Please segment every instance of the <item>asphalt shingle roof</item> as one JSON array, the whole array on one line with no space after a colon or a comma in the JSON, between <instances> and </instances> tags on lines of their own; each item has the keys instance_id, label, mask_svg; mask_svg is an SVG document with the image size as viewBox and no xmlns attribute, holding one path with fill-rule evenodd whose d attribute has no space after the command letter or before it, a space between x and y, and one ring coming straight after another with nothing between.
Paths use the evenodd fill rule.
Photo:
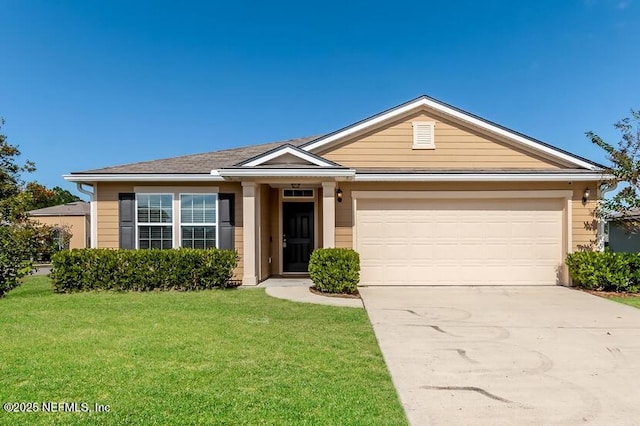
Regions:
<instances>
[{"instance_id":1,"label":"asphalt shingle roof","mask_svg":"<svg viewBox=\"0 0 640 426\"><path fill-rule=\"evenodd\" d=\"M82 201L48 207L29 211L29 215L34 216L85 216L90 214L90 203Z\"/></svg>"},{"instance_id":2,"label":"asphalt shingle roof","mask_svg":"<svg viewBox=\"0 0 640 426\"><path fill-rule=\"evenodd\" d=\"M320 136L313 136L250 146L197 154L120 165L72 173L76 174L127 174L131 173L150 174L162 173L167 174L208 174L214 169L229 168L245 160L259 155L286 144L298 146L318 138Z\"/></svg>"}]
</instances>

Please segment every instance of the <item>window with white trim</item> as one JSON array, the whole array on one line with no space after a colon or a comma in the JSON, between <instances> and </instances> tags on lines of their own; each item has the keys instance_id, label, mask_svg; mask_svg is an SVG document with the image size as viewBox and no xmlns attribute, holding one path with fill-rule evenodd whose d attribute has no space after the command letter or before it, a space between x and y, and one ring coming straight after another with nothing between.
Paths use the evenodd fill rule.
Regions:
<instances>
[{"instance_id":1,"label":"window with white trim","mask_svg":"<svg viewBox=\"0 0 640 426\"><path fill-rule=\"evenodd\" d=\"M141 193L136 195L137 236L138 248L143 249L169 249L173 247L173 194L145 194Z\"/></svg>"},{"instance_id":2,"label":"window with white trim","mask_svg":"<svg viewBox=\"0 0 640 426\"><path fill-rule=\"evenodd\" d=\"M180 216L181 246L200 249L213 248L217 247L217 223L218 199L217 194L180 194Z\"/></svg>"},{"instance_id":3,"label":"window with white trim","mask_svg":"<svg viewBox=\"0 0 640 426\"><path fill-rule=\"evenodd\" d=\"M412 122L413 128L413 149L435 149L434 131L435 125L435 121L421 121L417 122Z\"/></svg>"},{"instance_id":4,"label":"window with white trim","mask_svg":"<svg viewBox=\"0 0 640 426\"><path fill-rule=\"evenodd\" d=\"M69 250L69 239L64 237L68 235L65 229L61 227L57 227L52 230L52 246L57 250Z\"/></svg>"},{"instance_id":5,"label":"window with white trim","mask_svg":"<svg viewBox=\"0 0 640 426\"><path fill-rule=\"evenodd\" d=\"M284 189L283 192L283 197L286 198L293 198L297 197L302 198L313 198L314 196L314 190L312 189Z\"/></svg>"}]
</instances>

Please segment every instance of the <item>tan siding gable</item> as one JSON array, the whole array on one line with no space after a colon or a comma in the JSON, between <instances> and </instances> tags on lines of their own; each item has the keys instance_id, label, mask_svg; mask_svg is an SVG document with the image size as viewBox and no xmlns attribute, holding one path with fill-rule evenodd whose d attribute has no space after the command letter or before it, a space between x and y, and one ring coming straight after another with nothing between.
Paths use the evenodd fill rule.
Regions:
<instances>
[{"instance_id":1,"label":"tan siding gable","mask_svg":"<svg viewBox=\"0 0 640 426\"><path fill-rule=\"evenodd\" d=\"M288 153L277 157L271 160L264 163L266 165L285 165L289 164L302 165L309 165L310 163L304 159L298 157Z\"/></svg>"},{"instance_id":2,"label":"tan siding gable","mask_svg":"<svg viewBox=\"0 0 640 426\"><path fill-rule=\"evenodd\" d=\"M419 113L395 122L366 135L359 136L328 151L318 153L325 158L347 167L362 168L383 168L486 169L558 169L563 166L510 145L496 138L494 139L445 119L423 113ZM435 150L412 150L413 140L412 121L435 121Z\"/></svg>"}]
</instances>

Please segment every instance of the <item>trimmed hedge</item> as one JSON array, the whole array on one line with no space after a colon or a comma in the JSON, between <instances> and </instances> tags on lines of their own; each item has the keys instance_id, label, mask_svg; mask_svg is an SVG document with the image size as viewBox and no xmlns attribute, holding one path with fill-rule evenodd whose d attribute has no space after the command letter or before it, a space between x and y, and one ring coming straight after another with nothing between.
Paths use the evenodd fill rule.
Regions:
<instances>
[{"instance_id":1,"label":"trimmed hedge","mask_svg":"<svg viewBox=\"0 0 640 426\"><path fill-rule=\"evenodd\" d=\"M133 250L83 249L58 252L52 258L52 278L55 292L62 293L97 290L136 291L165 290L178 290L182 291L232 287L240 284L231 281L233 272L238 262L237 252L230 250L209 249L203 250L182 248L169 250Z\"/></svg>"},{"instance_id":2,"label":"trimmed hedge","mask_svg":"<svg viewBox=\"0 0 640 426\"><path fill-rule=\"evenodd\" d=\"M323 292L334 293L344 293L351 294L355 293L360 279L360 263L359 254L355 251L351 249L333 248L321 248L314 250L311 256L309 264L309 269L310 277L317 289Z\"/></svg>"},{"instance_id":3,"label":"trimmed hedge","mask_svg":"<svg viewBox=\"0 0 640 426\"><path fill-rule=\"evenodd\" d=\"M591 290L638 293L640 286L640 253L616 253L605 251L603 252L578 252L567 255L566 263L575 286Z\"/></svg>"}]
</instances>

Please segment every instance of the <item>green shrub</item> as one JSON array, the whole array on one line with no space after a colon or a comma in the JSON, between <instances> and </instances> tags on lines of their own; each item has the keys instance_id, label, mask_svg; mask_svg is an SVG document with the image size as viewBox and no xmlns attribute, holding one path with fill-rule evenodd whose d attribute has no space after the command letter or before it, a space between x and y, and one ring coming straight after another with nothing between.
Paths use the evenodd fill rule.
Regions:
<instances>
[{"instance_id":1,"label":"green shrub","mask_svg":"<svg viewBox=\"0 0 640 426\"><path fill-rule=\"evenodd\" d=\"M359 283L360 261L358 253L351 249L331 248L315 249L311 256L309 264L309 269L310 277L318 290L330 293L344 293L351 294L356 292L357 284Z\"/></svg>"},{"instance_id":2,"label":"green shrub","mask_svg":"<svg viewBox=\"0 0 640 426\"><path fill-rule=\"evenodd\" d=\"M616 253L605 251L603 252L578 252L569 254L566 261L570 275L575 285L582 288L593 290L623 292L637 292L640 282L640 253Z\"/></svg>"},{"instance_id":3,"label":"green shrub","mask_svg":"<svg viewBox=\"0 0 640 426\"><path fill-rule=\"evenodd\" d=\"M2 297L9 291L21 284L21 279L31 271L32 267L32 263L29 259L33 252L30 241L21 227L14 225L6 225L0 224L0 297Z\"/></svg>"},{"instance_id":4,"label":"green shrub","mask_svg":"<svg viewBox=\"0 0 640 426\"><path fill-rule=\"evenodd\" d=\"M238 284L231 281L233 271L237 265L238 257L236 251L212 249L201 250L181 248L173 250L131 250L85 249L58 252L53 255L51 277L54 284L54 290L59 293L95 290L130 290L139 291L162 290L196 290L233 287Z\"/></svg>"}]
</instances>

